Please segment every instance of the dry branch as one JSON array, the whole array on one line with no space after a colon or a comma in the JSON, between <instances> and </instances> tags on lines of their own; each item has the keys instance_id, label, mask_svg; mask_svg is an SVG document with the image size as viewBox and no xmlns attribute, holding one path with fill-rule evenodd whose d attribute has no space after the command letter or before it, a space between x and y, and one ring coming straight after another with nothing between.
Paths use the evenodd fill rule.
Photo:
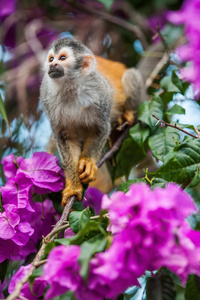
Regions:
<instances>
[{"instance_id":1,"label":"dry branch","mask_svg":"<svg viewBox=\"0 0 200 300\"><path fill-rule=\"evenodd\" d=\"M153 117L158 120L158 123L161 123L168 127L171 127L183 132L184 133L196 139L200 137L198 136L196 136L190 133L179 127L178 127L176 123L174 125L166 122L162 120L161 120L156 116L153 114L152 115Z\"/></svg>"}]
</instances>

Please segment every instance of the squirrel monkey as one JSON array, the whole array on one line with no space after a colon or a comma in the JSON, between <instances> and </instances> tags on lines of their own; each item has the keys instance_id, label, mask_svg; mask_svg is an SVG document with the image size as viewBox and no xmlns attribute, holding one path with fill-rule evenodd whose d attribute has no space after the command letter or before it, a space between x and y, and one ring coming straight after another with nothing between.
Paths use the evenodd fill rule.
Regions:
<instances>
[{"instance_id":1,"label":"squirrel monkey","mask_svg":"<svg viewBox=\"0 0 200 300\"><path fill-rule=\"evenodd\" d=\"M121 122L124 118L130 125L133 121L133 110L137 108L139 104L142 100L144 83L141 74L135 69L127 69L123 64L107 60L100 57L95 57L91 51L84 45L80 42L72 38L64 38L56 41L51 45L46 58L44 66L44 75L40 90L40 98L44 108L50 120L55 139L58 147L65 170L66 181L65 188L62 195L62 205L65 206L69 197L75 194L80 202L82 198L83 185L95 180L97 171L96 163L100 157L102 149L110 133L112 122Z\"/></svg>"}]
</instances>

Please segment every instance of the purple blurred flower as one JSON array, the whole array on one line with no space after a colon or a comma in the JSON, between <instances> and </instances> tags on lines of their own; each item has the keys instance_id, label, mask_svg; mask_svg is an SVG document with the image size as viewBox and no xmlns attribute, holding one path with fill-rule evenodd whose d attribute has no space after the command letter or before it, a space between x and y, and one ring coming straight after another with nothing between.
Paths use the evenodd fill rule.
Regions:
<instances>
[{"instance_id":1,"label":"purple blurred flower","mask_svg":"<svg viewBox=\"0 0 200 300\"><path fill-rule=\"evenodd\" d=\"M162 29L166 23L167 21L167 13L164 9L164 11L160 11L159 14L151 15L148 19L149 26L154 29L155 32L157 32L157 26L160 29Z\"/></svg>"},{"instance_id":2,"label":"purple blurred flower","mask_svg":"<svg viewBox=\"0 0 200 300\"><path fill-rule=\"evenodd\" d=\"M25 283L22 288L21 291L20 296L30 300L36 300L40 298L42 296L47 285L47 284L44 280L39 277L35 279L33 286L33 290L31 291L28 283ZM14 292L15 287L18 282L23 279L26 274L30 271L31 267L31 265L26 265L28 266L21 266L18 271L14 274L10 282L8 289L8 291L10 294Z\"/></svg>"},{"instance_id":3,"label":"purple blurred flower","mask_svg":"<svg viewBox=\"0 0 200 300\"><path fill-rule=\"evenodd\" d=\"M74 236L75 233L72 231L70 227L66 229L64 233L64 238L72 238L70 237Z\"/></svg>"},{"instance_id":4,"label":"purple blurred flower","mask_svg":"<svg viewBox=\"0 0 200 300\"><path fill-rule=\"evenodd\" d=\"M194 87L197 92L198 97L200 94L200 53L200 17L199 19L200 11L200 0L185 0L181 8L178 12L170 12L168 15L168 20L175 24L184 24L185 34L187 40L187 44L178 48L177 51L178 54L183 61L190 61L191 65L181 70L181 74L184 79L194 84Z\"/></svg>"},{"instance_id":5,"label":"purple blurred flower","mask_svg":"<svg viewBox=\"0 0 200 300\"><path fill-rule=\"evenodd\" d=\"M4 17L13 13L16 9L16 4L17 0L10 0L8 1L4 0L0 0L0 19L1 21L2 17Z\"/></svg>"},{"instance_id":6,"label":"purple blurred flower","mask_svg":"<svg viewBox=\"0 0 200 300\"><path fill-rule=\"evenodd\" d=\"M47 263L44 266L44 275L41 277L50 285L50 289L47 291L45 299L50 299L66 292L69 290L76 291L78 288L81 280L82 280L79 274L79 269L78 258L80 254L80 247L73 245L67 247L63 245L56 247L49 254Z\"/></svg>"},{"instance_id":7,"label":"purple blurred flower","mask_svg":"<svg viewBox=\"0 0 200 300\"><path fill-rule=\"evenodd\" d=\"M99 190L93 187L89 187L86 192L84 198L82 202L84 207L91 207L95 210L95 214L98 215L101 209L101 204L102 198L104 194Z\"/></svg>"}]
</instances>

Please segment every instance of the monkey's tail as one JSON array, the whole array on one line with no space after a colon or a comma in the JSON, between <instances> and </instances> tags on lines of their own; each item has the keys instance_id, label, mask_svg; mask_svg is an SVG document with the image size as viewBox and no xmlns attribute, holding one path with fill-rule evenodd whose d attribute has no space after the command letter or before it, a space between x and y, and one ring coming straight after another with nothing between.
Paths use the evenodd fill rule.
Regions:
<instances>
[{"instance_id":1,"label":"monkey's tail","mask_svg":"<svg viewBox=\"0 0 200 300\"><path fill-rule=\"evenodd\" d=\"M126 105L125 103L126 109L132 110L136 110L141 102L145 100L146 98L145 86L143 77L140 71L134 68L130 68L125 71L122 77L122 83L124 91L127 96Z\"/></svg>"}]
</instances>

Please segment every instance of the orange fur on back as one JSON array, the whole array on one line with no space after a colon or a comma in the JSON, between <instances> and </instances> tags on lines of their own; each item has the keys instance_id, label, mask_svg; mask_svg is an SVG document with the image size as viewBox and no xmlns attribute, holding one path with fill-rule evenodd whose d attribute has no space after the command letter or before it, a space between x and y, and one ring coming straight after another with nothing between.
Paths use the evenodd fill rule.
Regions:
<instances>
[{"instance_id":1,"label":"orange fur on back","mask_svg":"<svg viewBox=\"0 0 200 300\"><path fill-rule=\"evenodd\" d=\"M97 56L95 56L97 63L97 68L108 80L113 87L115 92L115 102L119 105L123 105L123 102L124 104L126 100L126 96L123 90L123 88L121 80L123 74L127 69L125 65L119 62L117 62L107 59Z\"/></svg>"}]
</instances>

